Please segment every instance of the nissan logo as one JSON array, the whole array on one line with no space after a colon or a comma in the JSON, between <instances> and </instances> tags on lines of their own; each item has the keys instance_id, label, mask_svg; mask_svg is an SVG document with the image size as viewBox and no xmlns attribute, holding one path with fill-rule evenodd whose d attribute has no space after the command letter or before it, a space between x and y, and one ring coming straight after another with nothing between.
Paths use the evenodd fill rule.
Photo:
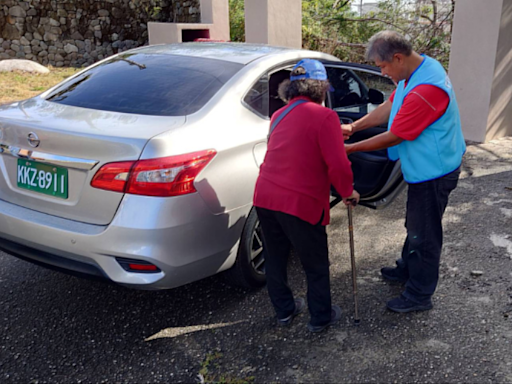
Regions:
<instances>
[{"instance_id":1,"label":"nissan logo","mask_svg":"<svg viewBox=\"0 0 512 384\"><path fill-rule=\"evenodd\" d=\"M30 146L34 148L38 147L40 145L40 141L38 137L35 133L31 132L30 132L27 139Z\"/></svg>"}]
</instances>

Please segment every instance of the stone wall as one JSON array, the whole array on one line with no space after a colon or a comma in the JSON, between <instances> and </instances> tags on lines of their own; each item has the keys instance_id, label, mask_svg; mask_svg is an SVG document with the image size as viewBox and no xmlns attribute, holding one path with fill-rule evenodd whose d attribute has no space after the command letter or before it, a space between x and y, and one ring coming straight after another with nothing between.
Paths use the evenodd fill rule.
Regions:
<instances>
[{"instance_id":1,"label":"stone wall","mask_svg":"<svg viewBox=\"0 0 512 384\"><path fill-rule=\"evenodd\" d=\"M16 58L33 60L41 64L59 67L66 66L85 66L111 55L148 43L147 23L151 21L170 22L200 22L199 0L29 0L25 1L13 0L0 0L0 60Z\"/></svg>"}]
</instances>

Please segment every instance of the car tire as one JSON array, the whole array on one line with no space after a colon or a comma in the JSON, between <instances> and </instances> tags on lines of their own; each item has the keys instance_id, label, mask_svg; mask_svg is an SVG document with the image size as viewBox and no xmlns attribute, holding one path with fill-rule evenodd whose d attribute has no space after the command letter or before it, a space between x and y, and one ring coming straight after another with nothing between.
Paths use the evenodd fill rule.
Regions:
<instances>
[{"instance_id":1,"label":"car tire","mask_svg":"<svg viewBox=\"0 0 512 384\"><path fill-rule=\"evenodd\" d=\"M237 258L233 267L225 272L226 279L229 284L247 288L260 288L266 284L265 267L265 257L263 239L260 223L254 206L250 212L243 229L238 250Z\"/></svg>"}]
</instances>

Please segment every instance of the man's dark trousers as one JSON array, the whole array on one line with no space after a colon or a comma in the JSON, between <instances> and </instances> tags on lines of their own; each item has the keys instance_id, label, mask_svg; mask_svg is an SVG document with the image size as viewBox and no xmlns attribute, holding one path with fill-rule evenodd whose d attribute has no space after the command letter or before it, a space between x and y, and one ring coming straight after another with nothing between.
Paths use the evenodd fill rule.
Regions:
<instances>
[{"instance_id":1,"label":"man's dark trousers","mask_svg":"<svg viewBox=\"0 0 512 384\"><path fill-rule=\"evenodd\" d=\"M443 238L442 218L448 203L449 194L456 188L460 173L460 167L453 172L440 178L420 183L408 185L408 191L406 221L407 237L402 250L402 258L397 261L398 268L402 275L407 281L403 295L410 300L417 303L428 303L437 286L439 275L439 269Z\"/></svg>"},{"instance_id":2,"label":"man's dark trousers","mask_svg":"<svg viewBox=\"0 0 512 384\"><path fill-rule=\"evenodd\" d=\"M294 312L295 306L292 292L288 285L287 274L288 259L292 246L298 254L307 278L308 289L307 298L311 319L310 323L315 326L328 324L331 319L331 301L327 236L325 226L321 225L321 220L317 225L313 225L292 215L257 207L258 216L262 227L266 252L266 273L268 292L278 318L283 319L289 316Z\"/></svg>"}]
</instances>

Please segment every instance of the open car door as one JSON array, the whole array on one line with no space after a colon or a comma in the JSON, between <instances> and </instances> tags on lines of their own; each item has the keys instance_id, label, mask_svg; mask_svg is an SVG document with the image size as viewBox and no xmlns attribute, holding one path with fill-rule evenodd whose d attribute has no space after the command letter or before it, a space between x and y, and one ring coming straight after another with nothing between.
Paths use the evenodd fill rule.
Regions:
<instances>
[{"instance_id":1,"label":"open car door","mask_svg":"<svg viewBox=\"0 0 512 384\"><path fill-rule=\"evenodd\" d=\"M329 93L326 102L326 106L334 110L338 115L342 124L350 123L361 118L387 100L396 87L392 80L381 75L379 68L363 65L335 62L324 62L330 82L334 90ZM400 161L393 161L388 158L387 150L354 153L349 156L354 174L354 187L361 195L360 204L373 208L382 208L391 202L401 191L405 186L400 166ZM353 134L345 143L351 143L363 140L387 131L387 125L373 127ZM332 195L337 198L334 203L339 202L339 196L334 189Z\"/></svg>"}]
</instances>

